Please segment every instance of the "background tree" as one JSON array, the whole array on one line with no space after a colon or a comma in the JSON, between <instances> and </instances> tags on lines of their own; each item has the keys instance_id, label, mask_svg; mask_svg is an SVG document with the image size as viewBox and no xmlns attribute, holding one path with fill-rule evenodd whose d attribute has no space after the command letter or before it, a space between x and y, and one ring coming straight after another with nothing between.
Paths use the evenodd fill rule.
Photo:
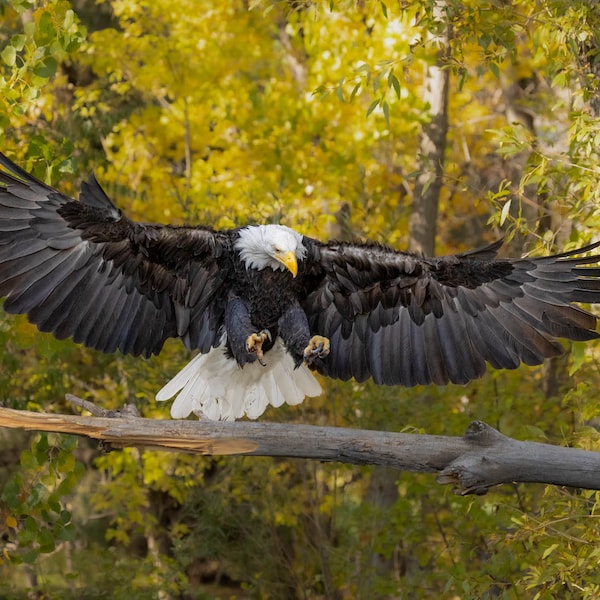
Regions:
<instances>
[{"instance_id":1,"label":"background tree","mask_svg":"<svg viewBox=\"0 0 600 600\"><path fill-rule=\"evenodd\" d=\"M432 123L433 104L426 97L427 78L440 55L439 33L453 32L440 73L448 79L447 136L438 206L437 251L455 252L507 234L515 252L569 248L588 240L598 225L598 11L588 1L556 1L364 3L181 0L173 2L10 0L0 6L0 142L3 150L37 175L70 193L92 167L111 196L136 220L205 223L221 228L253 221L282 222L313 236L345 232L407 247L411 208L426 189L418 184L429 166L419 143ZM373 501L379 485L370 468L251 458L198 458L152 452L123 451L106 454L85 443L54 435L24 436L2 431L0 473L0 590L5 597L20 597L30 590L46 597L197 597L327 598L422 597L595 597L599 594L597 493L521 485L472 500L440 490L429 476L402 476L392 502ZM459 435L472 418L482 418L510 436L598 449L599 377L595 346L574 344L567 366L569 378L559 379L550 398L544 368L492 373L467 387L382 388L367 384L328 382L324 396L298 407L267 411L263 419ZM40 334L22 318L0 316L0 382L5 406L62 411L65 391L84 395L108 409L133 401L145 416L166 416L169 407L155 404L152 394L187 360L179 343L168 344L159 358L146 361L103 355Z\"/></svg>"}]
</instances>

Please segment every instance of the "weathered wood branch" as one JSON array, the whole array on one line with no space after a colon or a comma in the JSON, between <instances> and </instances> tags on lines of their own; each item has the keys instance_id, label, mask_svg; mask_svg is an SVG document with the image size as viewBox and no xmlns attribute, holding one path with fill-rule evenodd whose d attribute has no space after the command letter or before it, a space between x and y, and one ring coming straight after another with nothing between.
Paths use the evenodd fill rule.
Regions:
<instances>
[{"instance_id":1,"label":"weathered wood branch","mask_svg":"<svg viewBox=\"0 0 600 600\"><path fill-rule=\"evenodd\" d=\"M209 455L247 455L310 459L365 465L383 465L403 471L438 473L437 481L442 484L453 484L458 494L483 494L492 486L510 482L536 482L600 490L600 453L511 439L480 421L471 423L463 437L410 434L340 428L258 422L179 421L147 419L125 413L110 413L71 396L70 401L103 416L86 416L37 413L0 407L0 426L39 431L67 433L99 440L115 448L135 447Z\"/></svg>"}]
</instances>

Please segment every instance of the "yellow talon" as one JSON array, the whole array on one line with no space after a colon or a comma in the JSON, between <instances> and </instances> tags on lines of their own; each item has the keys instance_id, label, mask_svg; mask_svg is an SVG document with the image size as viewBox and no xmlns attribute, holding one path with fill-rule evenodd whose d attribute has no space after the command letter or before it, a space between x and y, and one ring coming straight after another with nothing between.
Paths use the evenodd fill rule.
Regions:
<instances>
[{"instance_id":1,"label":"yellow talon","mask_svg":"<svg viewBox=\"0 0 600 600\"><path fill-rule=\"evenodd\" d=\"M246 343L246 349L248 353L256 354L257 361L263 366L267 366L263 359L264 355L262 348L264 342L271 339L271 335L266 329L258 333L253 333L247 338Z\"/></svg>"},{"instance_id":2,"label":"yellow talon","mask_svg":"<svg viewBox=\"0 0 600 600\"><path fill-rule=\"evenodd\" d=\"M316 358L325 358L330 352L330 342L328 338L319 335L315 335L310 340L308 345L304 351L304 359L308 362L309 366Z\"/></svg>"}]
</instances>

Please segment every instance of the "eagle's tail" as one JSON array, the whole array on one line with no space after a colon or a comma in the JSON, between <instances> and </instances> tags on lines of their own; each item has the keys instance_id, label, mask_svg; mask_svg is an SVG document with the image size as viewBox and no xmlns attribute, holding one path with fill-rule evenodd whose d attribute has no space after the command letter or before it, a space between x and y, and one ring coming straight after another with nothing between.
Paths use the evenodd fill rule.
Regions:
<instances>
[{"instance_id":1,"label":"eagle's tail","mask_svg":"<svg viewBox=\"0 0 600 600\"><path fill-rule=\"evenodd\" d=\"M192 411L199 416L204 416L214 420L233 420L246 416L251 419L257 419L270 404L277 408L284 403L291 405L300 404L306 396L315 397L322 393L321 387L305 364L295 369L292 357L287 353L280 339L277 339L273 347L265 356L266 367L261 365L257 361L240 368L234 360L226 356L223 345L213 349L208 354L199 354L156 394L156 399L160 401L167 400L178 394L171 408L171 417L176 418L186 418Z\"/></svg>"}]
</instances>

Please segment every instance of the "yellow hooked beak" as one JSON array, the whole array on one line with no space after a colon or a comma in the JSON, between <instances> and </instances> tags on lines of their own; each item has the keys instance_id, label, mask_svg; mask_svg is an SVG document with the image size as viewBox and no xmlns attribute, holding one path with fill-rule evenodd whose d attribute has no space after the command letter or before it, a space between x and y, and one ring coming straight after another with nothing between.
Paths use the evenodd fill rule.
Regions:
<instances>
[{"instance_id":1,"label":"yellow hooked beak","mask_svg":"<svg viewBox=\"0 0 600 600\"><path fill-rule=\"evenodd\" d=\"M292 274L295 279L298 271L298 266L296 257L294 251L290 251L286 253L276 253L275 258L285 266Z\"/></svg>"}]
</instances>

